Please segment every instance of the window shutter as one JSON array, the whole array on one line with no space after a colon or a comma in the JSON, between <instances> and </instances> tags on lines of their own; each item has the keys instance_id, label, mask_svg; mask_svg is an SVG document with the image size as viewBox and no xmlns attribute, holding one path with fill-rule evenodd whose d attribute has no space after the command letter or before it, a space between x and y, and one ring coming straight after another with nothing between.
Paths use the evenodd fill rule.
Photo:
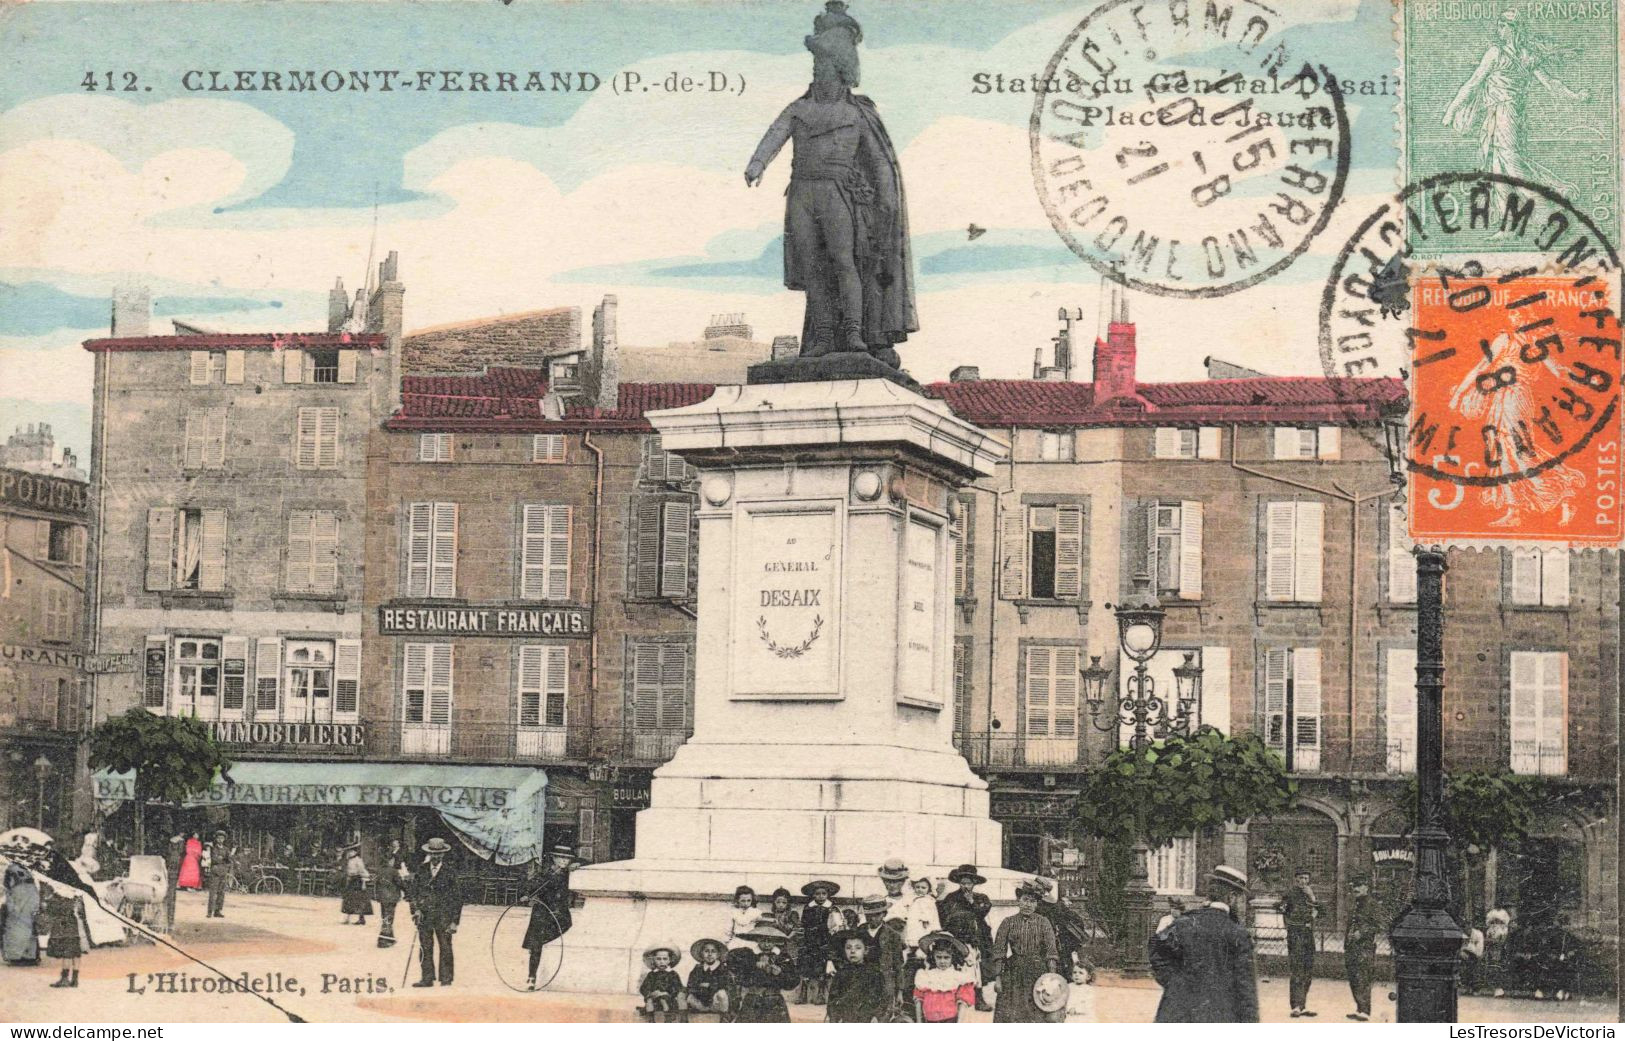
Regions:
<instances>
[{"instance_id":1,"label":"window shutter","mask_svg":"<svg viewBox=\"0 0 1625 1041\"><path fill-rule=\"evenodd\" d=\"M337 437L339 414L338 408L322 408L317 411L317 454L316 465L321 468L331 468L337 466Z\"/></svg>"},{"instance_id":2,"label":"window shutter","mask_svg":"<svg viewBox=\"0 0 1625 1041\"><path fill-rule=\"evenodd\" d=\"M519 649L517 706L519 726L540 726L543 682L543 653L545 648L541 645L522 645Z\"/></svg>"},{"instance_id":3,"label":"window shutter","mask_svg":"<svg viewBox=\"0 0 1625 1041\"><path fill-rule=\"evenodd\" d=\"M1203 503L1194 501L1182 501L1181 506L1180 556L1179 595L1181 599L1200 600L1203 594L1202 575Z\"/></svg>"},{"instance_id":4,"label":"window shutter","mask_svg":"<svg viewBox=\"0 0 1625 1041\"><path fill-rule=\"evenodd\" d=\"M1075 506L1062 506L1057 509L1055 595L1057 599L1078 599L1082 593L1082 508Z\"/></svg>"},{"instance_id":5,"label":"window shutter","mask_svg":"<svg viewBox=\"0 0 1625 1041\"><path fill-rule=\"evenodd\" d=\"M1320 769L1321 729L1321 686L1320 653L1319 648L1299 648L1292 652L1293 691L1294 769L1301 772L1316 772Z\"/></svg>"},{"instance_id":6,"label":"window shutter","mask_svg":"<svg viewBox=\"0 0 1625 1041\"><path fill-rule=\"evenodd\" d=\"M338 354L338 365L337 382L343 384L354 384L357 380L357 370L358 352L354 350L340 350Z\"/></svg>"},{"instance_id":7,"label":"window shutter","mask_svg":"<svg viewBox=\"0 0 1625 1041\"><path fill-rule=\"evenodd\" d=\"M520 595L526 599L540 599L545 596L547 572L546 564L547 506L526 503L522 508L521 526Z\"/></svg>"},{"instance_id":8,"label":"window shutter","mask_svg":"<svg viewBox=\"0 0 1625 1041\"><path fill-rule=\"evenodd\" d=\"M221 707L222 713L231 713L232 718L240 719L245 705L248 646L248 640L244 637L227 636L222 639L222 652Z\"/></svg>"},{"instance_id":9,"label":"window shutter","mask_svg":"<svg viewBox=\"0 0 1625 1041\"><path fill-rule=\"evenodd\" d=\"M317 511L311 515L311 571L313 588L320 592L332 592L338 588L338 515L330 511Z\"/></svg>"},{"instance_id":10,"label":"window shutter","mask_svg":"<svg viewBox=\"0 0 1625 1041\"><path fill-rule=\"evenodd\" d=\"M1295 504L1290 501L1274 501L1266 503L1266 599L1274 601L1291 601L1294 597L1294 536Z\"/></svg>"},{"instance_id":11,"label":"window shutter","mask_svg":"<svg viewBox=\"0 0 1625 1041\"><path fill-rule=\"evenodd\" d=\"M1300 438L1298 429L1294 427L1275 427L1273 431L1274 439L1274 458L1280 460L1295 459L1299 457Z\"/></svg>"},{"instance_id":12,"label":"window shutter","mask_svg":"<svg viewBox=\"0 0 1625 1041\"><path fill-rule=\"evenodd\" d=\"M1561 775L1567 772L1566 748L1567 744L1566 682L1567 678L1567 653L1556 652L1540 654L1540 772L1547 775Z\"/></svg>"},{"instance_id":13,"label":"window shutter","mask_svg":"<svg viewBox=\"0 0 1625 1041\"><path fill-rule=\"evenodd\" d=\"M160 635L149 635L145 641L144 683L142 705L148 709L163 712L165 705L165 684L168 673L167 651L168 647L167 637Z\"/></svg>"},{"instance_id":14,"label":"window shutter","mask_svg":"<svg viewBox=\"0 0 1625 1041\"><path fill-rule=\"evenodd\" d=\"M195 385L208 383L210 379L210 353L205 350L195 350L190 352L189 367L189 382Z\"/></svg>"},{"instance_id":15,"label":"window shutter","mask_svg":"<svg viewBox=\"0 0 1625 1041\"><path fill-rule=\"evenodd\" d=\"M429 672L430 690L428 723L450 725L453 699L453 681L452 644L431 644L429 648Z\"/></svg>"},{"instance_id":16,"label":"window shutter","mask_svg":"<svg viewBox=\"0 0 1625 1041\"><path fill-rule=\"evenodd\" d=\"M551 434L535 434L533 438L533 461L551 463L564 461L565 455L565 439L563 435Z\"/></svg>"},{"instance_id":17,"label":"window shutter","mask_svg":"<svg viewBox=\"0 0 1625 1041\"><path fill-rule=\"evenodd\" d=\"M659 726L664 730L682 730L686 727L687 671L687 646L681 643L660 643L660 672L659 677L660 691Z\"/></svg>"},{"instance_id":18,"label":"window shutter","mask_svg":"<svg viewBox=\"0 0 1625 1041\"><path fill-rule=\"evenodd\" d=\"M1053 717L1052 732L1055 737L1071 738L1077 736L1078 712L1078 689L1080 680L1079 653L1077 647L1055 647L1053 651L1052 695L1051 704Z\"/></svg>"},{"instance_id":19,"label":"window shutter","mask_svg":"<svg viewBox=\"0 0 1625 1041\"><path fill-rule=\"evenodd\" d=\"M1154 458L1168 459L1179 458L1179 432L1177 428L1171 427L1156 427L1154 435Z\"/></svg>"},{"instance_id":20,"label":"window shutter","mask_svg":"<svg viewBox=\"0 0 1625 1041\"><path fill-rule=\"evenodd\" d=\"M297 384L303 382L303 352L296 349L287 349L282 352L283 374L283 382L287 384Z\"/></svg>"},{"instance_id":21,"label":"window shutter","mask_svg":"<svg viewBox=\"0 0 1625 1041\"><path fill-rule=\"evenodd\" d=\"M1264 651L1264 726L1266 745L1284 753L1286 744L1286 713L1287 649L1273 648Z\"/></svg>"},{"instance_id":22,"label":"window shutter","mask_svg":"<svg viewBox=\"0 0 1625 1041\"><path fill-rule=\"evenodd\" d=\"M76 567L85 565L86 561L87 539L87 532L85 528L77 526L73 530L71 554L71 564Z\"/></svg>"},{"instance_id":23,"label":"window shutter","mask_svg":"<svg viewBox=\"0 0 1625 1041\"><path fill-rule=\"evenodd\" d=\"M206 412L193 410L186 413L185 419L183 465L184 469L198 469L204 465L205 445L207 431Z\"/></svg>"},{"instance_id":24,"label":"window shutter","mask_svg":"<svg viewBox=\"0 0 1625 1041\"><path fill-rule=\"evenodd\" d=\"M1325 460L1337 460L1341 458L1341 431L1339 427L1333 426L1320 426L1317 433L1318 458Z\"/></svg>"},{"instance_id":25,"label":"window shutter","mask_svg":"<svg viewBox=\"0 0 1625 1041\"><path fill-rule=\"evenodd\" d=\"M285 587L291 591L303 591L314 587L313 563L313 514L308 511L293 511L289 517L287 560Z\"/></svg>"},{"instance_id":26,"label":"window shutter","mask_svg":"<svg viewBox=\"0 0 1625 1041\"><path fill-rule=\"evenodd\" d=\"M1027 668L1025 700L1026 704L1026 720L1025 735L1041 737L1049 736L1051 723L1051 679L1053 664L1053 648L1035 646L1027 648Z\"/></svg>"},{"instance_id":27,"label":"window shutter","mask_svg":"<svg viewBox=\"0 0 1625 1041\"><path fill-rule=\"evenodd\" d=\"M660 526L662 501L653 498L640 501L637 507L634 586L637 597L647 599L659 596L661 581L660 561L661 539Z\"/></svg>"},{"instance_id":28,"label":"window shutter","mask_svg":"<svg viewBox=\"0 0 1625 1041\"><path fill-rule=\"evenodd\" d=\"M245 363L245 352L240 350L228 350L226 354L224 379L226 384L240 384L244 383Z\"/></svg>"},{"instance_id":29,"label":"window shutter","mask_svg":"<svg viewBox=\"0 0 1625 1041\"><path fill-rule=\"evenodd\" d=\"M1213 727L1226 734L1230 733L1232 728L1231 711L1231 657L1230 648L1226 646L1203 647L1201 652L1202 680L1201 697L1198 707L1198 723Z\"/></svg>"},{"instance_id":30,"label":"window shutter","mask_svg":"<svg viewBox=\"0 0 1625 1041\"><path fill-rule=\"evenodd\" d=\"M963 597L967 595L968 570L967 559L968 549L966 542L969 521L968 516L970 505L969 500L961 499L958 503L958 511L953 521L952 532L954 555L954 592L956 597Z\"/></svg>"},{"instance_id":31,"label":"window shutter","mask_svg":"<svg viewBox=\"0 0 1625 1041\"><path fill-rule=\"evenodd\" d=\"M227 411L223 409L212 409L209 414L208 431L206 441L206 450L207 454L206 465L220 468L224 463L224 453Z\"/></svg>"},{"instance_id":32,"label":"window shutter","mask_svg":"<svg viewBox=\"0 0 1625 1041\"><path fill-rule=\"evenodd\" d=\"M545 668L543 677L545 684L544 722L549 726L564 726L566 722L568 686L568 647L561 645L545 646Z\"/></svg>"},{"instance_id":33,"label":"window shutter","mask_svg":"<svg viewBox=\"0 0 1625 1041\"><path fill-rule=\"evenodd\" d=\"M279 705L281 642L279 638L259 638L256 643L255 666L256 699L255 706L256 716L264 715L267 720L274 719Z\"/></svg>"},{"instance_id":34,"label":"window shutter","mask_svg":"<svg viewBox=\"0 0 1625 1041\"><path fill-rule=\"evenodd\" d=\"M1566 548L1549 548L1541 551L1541 602L1548 606L1568 606L1570 601L1570 554Z\"/></svg>"},{"instance_id":35,"label":"window shutter","mask_svg":"<svg viewBox=\"0 0 1625 1041\"><path fill-rule=\"evenodd\" d=\"M1401 506L1393 506L1388 509L1388 543L1387 558L1388 580L1388 600L1395 603L1413 603L1416 599L1416 566L1408 534L1405 509Z\"/></svg>"},{"instance_id":36,"label":"window shutter","mask_svg":"<svg viewBox=\"0 0 1625 1041\"><path fill-rule=\"evenodd\" d=\"M403 691L402 703L403 721L410 723L422 723L427 721L428 676L428 660L432 645L420 643L406 643L403 649L403 667L402 671Z\"/></svg>"},{"instance_id":37,"label":"window shutter","mask_svg":"<svg viewBox=\"0 0 1625 1041\"><path fill-rule=\"evenodd\" d=\"M432 519L433 503L412 503L408 508L408 520L405 551L406 563L406 595L410 597L425 597L429 595L430 585L432 538Z\"/></svg>"},{"instance_id":38,"label":"window shutter","mask_svg":"<svg viewBox=\"0 0 1625 1041\"><path fill-rule=\"evenodd\" d=\"M335 669L334 712L347 715L353 718L358 712L359 676L361 669L361 640L337 640L335 646Z\"/></svg>"},{"instance_id":39,"label":"window shutter","mask_svg":"<svg viewBox=\"0 0 1625 1041\"><path fill-rule=\"evenodd\" d=\"M678 454L667 452L665 456L665 476L667 481L680 483L689 480L693 475L694 468L688 465L684 459Z\"/></svg>"},{"instance_id":40,"label":"window shutter","mask_svg":"<svg viewBox=\"0 0 1625 1041\"><path fill-rule=\"evenodd\" d=\"M1221 433L1219 427L1200 427L1198 433L1198 459L1220 459L1220 447Z\"/></svg>"},{"instance_id":41,"label":"window shutter","mask_svg":"<svg viewBox=\"0 0 1625 1041\"><path fill-rule=\"evenodd\" d=\"M1000 560L1000 596L1004 599L1021 599L1026 597L1028 541L1028 512L1025 506L1015 506L1003 511L1001 519Z\"/></svg>"},{"instance_id":42,"label":"window shutter","mask_svg":"<svg viewBox=\"0 0 1625 1041\"><path fill-rule=\"evenodd\" d=\"M201 556L198 588L202 591L222 591L225 587L227 544L227 517L225 509L207 509L201 511Z\"/></svg>"},{"instance_id":43,"label":"window shutter","mask_svg":"<svg viewBox=\"0 0 1625 1041\"><path fill-rule=\"evenodd\" d=\"M317 466L318 454L317 446L319 430L319 410L311 408L300 408L297 413L295 466L300 469L312 469Z\"/></svg>"},{"instance_id":44,"label":"window shutter","mask_svg":"<svg viewBox=\"0 0 1625 1041\"><path fill-rule=\"evenodd\" d=\"M1294 599L1306 602L1319 602L1322 597L1323 530L1323 504L1319 502L1297 502L1295 511Z\"/></svg>"},{"instance_id":45,"label":"window shutter","mask_svg":"<svg viewBox=\"0 0 1625 1041\"><path fill-rule=\"evenodd\" d=\"M419 433L419 447L418 462L433 462L438 461L438 438L436 434L430 433Z\"/></svg>"},{"instance_id":46,"label":"window shutter","mask_svg":"<svg viewBox=\"0 0 1625 1041\"><path fill-rule=\"evenodd\" d=\"M1512 603L1526 605L1540 604L1541 595L1541 560L1540 551L1536 549L1515 549L1512 553L1511 569Z\"/></svg>"},{"instance_id":47,"label":"window shutter","mask_svg":"<svg viewBox=\"0 0 1625 1041\"><path fill-rule=\"evenodd\" d=\"M970 720L970 694L971 690L970 673L971 646L968 641L956 640L954 644L953 669L954 709L955 713L953 727L954 731L963 732L968 728Z\"/></svg>"},{"instance_id":48,"label":"window shutter","mask_svg":"<svg viewBox=\"0 0 1625 1041\"><path fill-rule=\"evenodd\" d=\"M546 595L548 599L563 600L569 598L570 569L573 508L567 505L553 505L546 507L547 519Z\"/></svg>"},{"instance_id":49,"label":"window shutter","mask_svg":"<svg viewBox=\"0 0 1625 1041\"><path fill-rule=\"evenodd\" d=\"M174 562L175 510L167 508L152 508L147 511L146 589L153 591L171 590L173 584Z\"/></svg>"},{"instance_id":50,"label":"window shutter","mask_svg":"<svg viewBox=\"0 0 1625 1041\"><path fill-rule=\"evenodd\" d=\"M1540 764L1541 697L1540 682L1540 654L1532 652L1511 652L1511 680L1510 735L1511 769L1518 773L1531 774L1539 772Z\"/></svg>"},{"instance_id":51,"label":"window shutter","mask_svg":"<svg viewBox=\"0 0 1625 1041\"><path fill-rule=\"evenodd\" d=\"M658 725L660 705L660 644L649 642L640 642L633 645L633 723L639 730L654 730Z\"/></svg>"},{"instance_id":52,"label":"window shutter","mask_svg":"<svg viewBox=\"0 0 1625 1041\"><path fill-rule=\"evenodd\" d=\"M455 597L456 579L456 562L458 534L458 505L454 503L433 503L432 507L433 517L433 536L432 540L430 597Z\"/></svg>"},{"instance_id":53,"label":"window shutter","mask_svg":"<svg viewBox=\"0 0 1625 1041\"><path fill-rule=\"evenodd\" d=\"M1415 648L1394 648L1387 649L1385 687L1386 769L1389 773L1414 773L1417 741L1416 665L1417 655Z\"/></svg>"}]
</instances>

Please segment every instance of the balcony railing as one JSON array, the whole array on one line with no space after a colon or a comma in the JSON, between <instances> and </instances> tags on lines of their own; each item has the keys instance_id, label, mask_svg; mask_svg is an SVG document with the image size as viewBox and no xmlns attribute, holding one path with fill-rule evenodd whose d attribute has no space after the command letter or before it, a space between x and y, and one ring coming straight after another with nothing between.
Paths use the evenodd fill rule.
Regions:
<instances>
[{"instance_id":1,"label":"balcony railing","mask_svg":"<svg viewBox=\"0 0 1625 1041\"><path fill-rule=\"evenodd\" d=\"M961 732L954 735L954 743L973 768L993 771L1004 770L1029 770L1036 771L1082 769L1094 762L1086 752L1082 735L1063 737L1036 736L992 731L988 732Z\"/></svg>"},{"instance_id":2,"label":"balcony railing","mask_svg":"<svg viewBox=\"0 0 1625 1041\"><path fill-rule=\"evenodd\" d=\"M555 726L522 726L506 723L405 724L398 722L371 722L362 725L364 736L360 744L302 744L259 742L222 742L228 750L243 755L345 758L501 763L571 764L600 760L619 765L658 765L668 761L687 737L687 730L678 728Z\"/></svg>"}]
</instances>

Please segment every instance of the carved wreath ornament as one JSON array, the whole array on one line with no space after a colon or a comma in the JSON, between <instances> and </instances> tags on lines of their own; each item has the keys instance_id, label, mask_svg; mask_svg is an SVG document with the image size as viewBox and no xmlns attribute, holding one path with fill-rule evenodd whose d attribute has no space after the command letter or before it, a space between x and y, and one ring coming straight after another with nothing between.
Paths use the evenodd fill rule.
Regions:
<instances>
[{"instance_id":1,"label":"carved wreath ornament","mask_svg":"<svg viewBox=\"0 0 1625 1041\"><path fill-rule=\"evenodd\" d=\"M820 615L815 615L811 631L802 642L794 646L781 646L771 637L767 629L767 620L765 616L759 616L757 624L760 640L778 657L782 659L798 658L808 651L820 636L824 621Z\"/></svg>"}]
</instances>

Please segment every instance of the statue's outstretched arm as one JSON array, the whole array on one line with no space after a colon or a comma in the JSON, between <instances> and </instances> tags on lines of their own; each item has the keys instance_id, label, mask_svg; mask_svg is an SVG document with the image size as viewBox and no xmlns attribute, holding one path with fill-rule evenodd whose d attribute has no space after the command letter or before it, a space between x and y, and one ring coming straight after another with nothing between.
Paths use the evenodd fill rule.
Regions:
<instances>
[{"instance_id":1,"label":"statue's outstretched arm","mask_svg":"<svg viewBox=\"0 0 1625 1041\"><path fill-rule=\"evenodd\" d=\"M767 130L748 163L745 178L747 185L754 186L759 183L765 169L773 160L791 136L794 124L794 116L791 107L787 107Z\"/></svg>"}]
</instances>

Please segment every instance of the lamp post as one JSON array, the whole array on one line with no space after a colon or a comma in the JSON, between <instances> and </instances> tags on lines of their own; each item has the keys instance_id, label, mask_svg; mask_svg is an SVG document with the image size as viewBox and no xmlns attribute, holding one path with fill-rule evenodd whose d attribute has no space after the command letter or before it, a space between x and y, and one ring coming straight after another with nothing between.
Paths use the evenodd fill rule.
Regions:
<instances>
[{"instance_id":1,"label":"lamp post","mask_svg":"<svg viewBox=\"0 0 1625 1041\"><path fill-rule=\"evenodd\" d=\"M1132 726L1129 747L1142 750L1158 738L1188 733L1200 696L1201 671L1192 652L1185 652L1183 664L1174 669L1176 688L1172 701L1157 692L1156 679L1149 675L1147 664L1160 650L1165 611L1150 589L1150 576L1141 572L1133 577L1133 591L1125 602L1114 606L1121 653L1134 663L1133 672L1125 678L1126 694L1115 702L1115 711L1105 713L1106 689L1112 671L1101 665L1100 656L1091 656L1091 665L1081 671L1091 722L1101 731L1112 732ZM1149 942L1154 926L1153 891L1148 879L1147 859L1149 852L1142 819L1137 824L1129 878L1124 891L1125 930L1122 953L1122 971L1126 976L1141 977L1150 975Z\"/></svg>"},{"instance_id":2,"label":"lamp post","mask_svg":"<svg viewBox=\"0 0 1625 1041\"><path fill-rule=\"evenodd\" d=\"M1417 572L1417 805L1413 897L1390 931L1397 981L1397 1019L1401 1022L1456 1022L1457 1014L1459 949L1466 935L1449 910L1449 888L1445 859L1450 837L1444 826L1442 751L1443 634L1442 581L1448 564L1440 547L1415 548ZM1404 502L1406 417L1399 413L1385 418L1384 427L1391 477L1401 488L1397 502Z\"/></svg>"},{"instance_id":3,"label":"lamp post","mask_svg":"<svg viewBox=\"0 0 1625 1041\"><path fill-rule=\"evenodd\" d=\"M36 826L39 830L44 831L44 801L45 785L53 763L42 754L32 764L36 775L37 783L37 801Z\"/></svg>"}]
</instances>

